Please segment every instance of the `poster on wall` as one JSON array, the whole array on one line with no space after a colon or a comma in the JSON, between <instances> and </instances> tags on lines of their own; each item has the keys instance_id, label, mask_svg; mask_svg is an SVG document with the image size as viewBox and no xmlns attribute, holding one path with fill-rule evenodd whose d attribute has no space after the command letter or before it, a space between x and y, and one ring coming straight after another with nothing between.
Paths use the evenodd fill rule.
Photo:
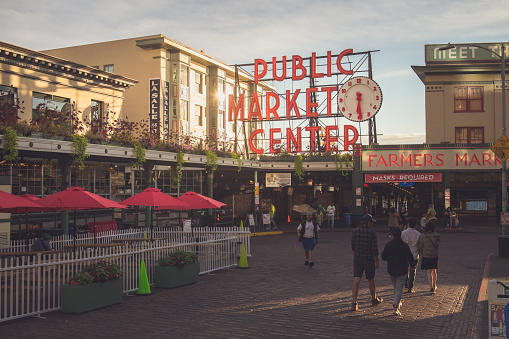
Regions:
<instances>
[{"instance_id":1,"label":"poster on wall","mask_svg":"<svg viewBox=\"0 0 509 339\"><path fill-rule=\"evenodd\" d=\"M191 232L191 219L184 219L182 220L183 224L183 231L186 232Z\"/></svg>"},{"instance_id":2,"label":"poster on wall","mask_svg":"<svg viewBox=\"0 0 509 339\"><path fill-rule=\"evenodd\" d=\"M267 173L266 176L266 182L265 186L268 187L275 187L290 186L291 184L291 173Z\"/></svg>"},{"instance_id":3,"label":"poster on wall","mask_svg":"<svg viewBox=\"0 0 509 339\"><path fill-rule=\"evenodd\" d=\"M268 214L263 214L263 224L266 225L270 225L270 215Z\"/></svg>"},{"instance_id":4,"label":"poster on wall","mask_svg":"<svg viewBox=\"0 0 509 339\"><path fill-rule=\"evenodd\" d=\"M259 184L257 181L255 184L255 202L254 200L255 205L259 205L259 199L260 195Z\"/></svg>"},{"instance_id":5,"label":"poster on wall","mask_svg":"<svg viewBox=\"0 0 509 339\"><path fill-rule=\"evenodd\" d=\"M506 337L506 320L504 316L504 308L505 304L499 303L492 303L490 309L490 328L491 336L497 336Z\"/></svg>"}]
</instances>

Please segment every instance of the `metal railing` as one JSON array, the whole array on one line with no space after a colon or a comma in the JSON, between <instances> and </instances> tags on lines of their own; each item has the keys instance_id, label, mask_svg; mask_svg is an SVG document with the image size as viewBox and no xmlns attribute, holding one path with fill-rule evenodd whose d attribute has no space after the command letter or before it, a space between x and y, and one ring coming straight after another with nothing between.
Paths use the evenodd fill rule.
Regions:
<instances>
[{"instance_id":1,"label":"metal railing","mask_svg":"<svg viewBox=\"0 0 509 339\"><path fill-rule=\"evenodd\" d=\"M238 227L198 227L192 228L191 232L185 232L179 227L174 227L154 228L152 231L152 237L157 238L166 238L171 242L181 243L186 242L200 242L213 239L236 236L244 238L250 235L248 228L242 230ZM66 246L73 245L74 241L76 244L93 243L111 243L112 239L121 238L138 238L142 237L149 238L151 233L150 228L139 228L135 229L131 229L103 232L98 232L95 237L93 233L88 232L76 235L76 241L72 235L59 235L52 238L51 245L53 250L63 250ZM11 240L10 246L0 247L0 253L13 252L23 252L30 251L33 244L36 239L29 239L27 244L26 240ZM247 256L251 256L249 244L245 243Z\"/></svg>"},{"instance_id":2,"label":"metal railing","mask_svg":"<svg viewBox=\"0 0 509 339\"><path fill-rule=\"evenodd\" d=\"M246 248L246 256L250 245L249 231L242 231L237 226L227 230L223 227L216 230L210 228L194 229L192 233L180 230L154 229L153 238L165 238L164 240L148 241L140 241L120 244L114 247L80 248L76 251L69 250L58 253L45 254L35 252L29 255L20 254L25 250L25 244L17 244L9 249L22 248L18 252L10 251L13 255L0 259L0 322L36 315L60 309L60 285L68 283L74 274L90 264L100 261L114 262L123 268L123 293L138 291L141 261L144 260L150 286L154 281L154 269L159 259L178 249L198 253L201 274L236 266L242 242ZM111 243L111 239L149 237L148 229L111 232L97 235L96 240L101 243ZM63 236L52 243L56 249L71 245L73 237ZM93 237L80 236L76 240L81 244L93 242Z\"/></svg>"}]
</instances>

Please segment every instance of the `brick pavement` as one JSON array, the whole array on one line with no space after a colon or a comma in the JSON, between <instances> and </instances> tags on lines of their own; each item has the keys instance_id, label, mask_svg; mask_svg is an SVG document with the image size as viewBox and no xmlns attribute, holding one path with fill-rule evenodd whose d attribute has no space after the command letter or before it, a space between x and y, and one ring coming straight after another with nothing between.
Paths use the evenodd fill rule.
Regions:
<instances>
[{"instance_id":1,"label":"brick pavement","mask_svg":"<svg viewBox=\"0 0 509 339\"><path fill-rule=\"evenodd\" d=\"M359 312L351 312L352 257L349 232L323 232L315 252L315 265L311 270L304 265L304 255L294 232L280 235L252 237L252 258L248 259L250 269L231 269L201 276L199 283L169 290L153 288L154 295L143 297L125 296L121 304L80 315L72 315L56 312L44 314L45 319L29 318L0 324L1 337L18 338L48 337L55 338L256 338L296 337L329 338L392 338L413 336L419 338L470 338L486 257L497 249L497 238L496 234L456 233L442 233L441 240L437 295L431 296L427 294L428 285L425 273L418 269L415 294L404 294L402 310L404 317L393 317L392 312L392 286L383 261L376 277L378 294L385 299L378 307L371 307L367 281L362 281L359 296ZM388 240L386 232L378 232L380 252Z\"/></svg>"}]
</instances>

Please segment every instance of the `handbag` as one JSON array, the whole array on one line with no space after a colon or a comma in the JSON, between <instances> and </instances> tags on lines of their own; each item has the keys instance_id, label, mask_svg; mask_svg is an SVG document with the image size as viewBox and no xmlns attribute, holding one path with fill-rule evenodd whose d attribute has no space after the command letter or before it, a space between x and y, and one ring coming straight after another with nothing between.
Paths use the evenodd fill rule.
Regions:
<instances>
[{"instance_id":1,"label":"handbag","mask_svg":"<svg viewBox=\"0 0 509 339\"><path fill-rule=\"evenodd\" d=\"M438 247L437 246L426 233L424 233L428 239L430 241L437 251L438 251Z\"/></svg>"}]
</instances>

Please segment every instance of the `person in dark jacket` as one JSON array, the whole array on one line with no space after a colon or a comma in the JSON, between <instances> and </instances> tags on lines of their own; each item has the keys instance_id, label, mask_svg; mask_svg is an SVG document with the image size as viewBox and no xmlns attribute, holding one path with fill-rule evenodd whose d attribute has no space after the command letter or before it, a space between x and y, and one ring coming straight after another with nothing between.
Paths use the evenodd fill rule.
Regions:
<instances>
[{"instance_id":1,"label":"person in dark jacket","mask_svg":"<svg viewBox=\"0 0 509 339\"><path fill-rule=\"evenodd\" d=\"M45 233L41 238L36 240L33 244L31 250L34 251L51 251L52 249L51 245L50 243L52 238L50 234Z\"/></svg>"},{"instance_id":2,"label":"person in dark jacket","mask_svg":"<svg viewBox=\"0 0 509 339\"><path fill-rule=\"evenodd\" d=\"M387 269L394 287L394 300L393 307L395 315L400 316L401 314L400 308L401 304L402 293L408 271L408 266L413 263L414 259L409 247L401 238L401 229L392 227L391 232L393 239L386 244L381 254L382 260L387 261Z\"/></svg>"}]
</instances>

